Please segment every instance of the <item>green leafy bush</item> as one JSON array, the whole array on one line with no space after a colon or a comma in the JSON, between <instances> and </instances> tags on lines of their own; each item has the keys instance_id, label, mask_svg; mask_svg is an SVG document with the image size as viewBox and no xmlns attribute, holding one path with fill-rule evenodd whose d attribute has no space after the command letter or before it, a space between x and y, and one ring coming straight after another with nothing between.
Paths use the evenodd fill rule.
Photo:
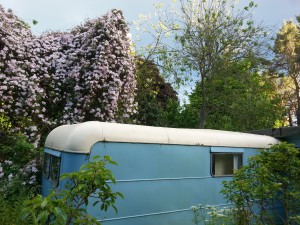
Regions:
<instances>
[{"instance_id":1,"label":"green leafy bush","mask_svg":"<svg viewBox=\"0 0 300 225\"><path fill-rule=\"evenodd\" d=\"M293 144L281 143L266 149L262 149L258 155L249 158L248 164L235 172L232 181L223 181L224 187L222 192L230 202L232 202L239 208L242 215L250 213L253 220L248 219L247 224L283 224L287 225L294 224L299 224L300 192L300 166L299 151Z\"/></svg>"},{"instance_id":2,"label":"green leafy bush","mask_svg":"<svg viewBox=\"0 0 300 225\"><path fill-rule=\"evenodd\" d=\"M21 194L26 192L28 197L28 193L37 193L39 190L41 181L40 168L36 160L36 156L38 152L36 148L31 143L27 142L25 137L21 135L2 135L0 139L1 139L0 151L0 195L7 199L14 198L15 194L17 196L23 195Z\"/></svg>"},{"instance_id":3,"label":"green leafy bush","mask_svg":"<svg viewBox=\"0 0 300 225\"><path fill-rule=\"evenodd\" d=\"M196 225L200 224L209 225L229 225L246 224L242 222L245 221L241 216L242 215L238 214L239 210L237 208L233 207L232 208L224 207L219 208L215 206L211 206L207 205L206 206L198 205L199 206L194 206L191 208L194 214L193 221Z\"/></svg>"},{"instance_id":4,"label":"green leafy bush","mask_svg":"<svg viewBox=\"0 0 300 225\"><path fill-rule=\"evenodd\" d=\"M20 135L13 135L2 132L0 135L0 203L0 224L7 225L15 225L20 224L25 225L22 221L18 220L21 209L22 210L24 201L32 197L38 193L40 189L40 171L36 161L36 155L38 152L34 145L28 142L24 136Z\"/></svg>"},{"instance_id":5,"label":"green leafy bush","mask_svg":"<svg viewBox=\"0 0 300 225\"><path fill-rule=\"evenodd\" d=\"M115 180L110 170L105 168L108 163L116 165L116 164L109 156L105 156L102 160L100 157L94 157L95 161L89 163L81 167L80 171L61 175L61 179L66 180L65 188L61 191L57 190L52 191L51 194L46 197L39 195L31 200L25 202L21 215L21 220L27 223L30 223L35 225L44 224L47 222L54 224L68 225L72 223L73 225L86 224L84 225L93 224L101 224L96 219L89 216L85 208L89 203L90 197L93 197L93 206L97 206L101 210L106 211L109 207L113 207L117 211L116 207L114 205L116 198L119 196L123 198L122 194L118 192L113 192L107 181L110 181L115 184Z\"/></svg>"},{"instance_id":6,"label":"green leafy bush","mask_svg":"<svg viewBox=\"0 0 300 225\"><path fill-rule=\"evenodd\" d=\"M23 207L23 203L28 197L27 193L23 192L25 193L19 193L14 195L10 198L8 199L1 195L0 196L0 224L3 225L27 225L18 218Z\"/></svg>"},{"instance_id":7,"label":"green leafy bush","mask_svg":"<svg viewBox=\"0 0 300 225\"><path fill-rule=\"evenodd\" d=\"M23 167L35 157L38 151L37 150L33 144L27 141L26 137L23 135L13 135L6 133L0 133L0 162L2 162L6 160L13 161L13 162L21 167Z\"/></svg>"}]
</instances>

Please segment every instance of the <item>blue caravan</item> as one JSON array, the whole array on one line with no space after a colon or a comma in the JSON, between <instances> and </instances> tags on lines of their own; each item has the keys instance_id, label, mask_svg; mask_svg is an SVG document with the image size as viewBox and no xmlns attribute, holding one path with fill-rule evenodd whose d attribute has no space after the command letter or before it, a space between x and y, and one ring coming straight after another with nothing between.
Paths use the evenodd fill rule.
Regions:
<instances>
[{"instance_id":1,"label":"blue caravan","mask_svg":"<svg viewBox=\"0 0 300 225\"><path fill-rule=\"evenodd\" d=\"M261 135L203 129L184 129L153 127L112 123L94 122L86 122L80 124L60 126L52 131L46 139L44 154L44 168L42 184L42 195L47 195L51 189L62 187L58 179L61 174L79 170L82 165L87 163L97 155L108 155L119 164L111 168L117 182L113 189L123 194L125 198L117 200L116 205L118 209L118 215L113 210L105 212L96 211L96 207L88 206L87 212L106 225L185 225L193 224L191 206L200 204L205 205L225 206L227 202L219 192L222 187L222 181L231 179L234 169L237 169L247 162L247 158L257 153L257 149L270 147L270 145L278 143L277 138Z\"/></svg>"}]
</instances>

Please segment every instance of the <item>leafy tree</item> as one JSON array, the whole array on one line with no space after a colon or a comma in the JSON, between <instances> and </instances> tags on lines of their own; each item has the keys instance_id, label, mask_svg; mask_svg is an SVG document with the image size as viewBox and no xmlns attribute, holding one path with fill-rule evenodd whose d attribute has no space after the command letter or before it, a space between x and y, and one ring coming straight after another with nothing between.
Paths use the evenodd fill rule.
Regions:
<instances>
[{"instance_id":1,"label":"leafy tree","mask_svg":"<svg viewBox=\"0 0 300 225\"><path fill-rule=\"evenodd\" d=\"M170 84L166 82L164 78L160 75L159 70L156 65L152 62L139 58L136 59L137 79L137 94L136 98L138 105L138 111L135 117L138 123L145 125L162 126L171 125L172 121L167 118L167 115L169 111L171 104L176 104L178 101L177 94Z\"/></svg>"},{"instance_id":2,"label":"leafy tree","mask_svg":"<svg viewBox=\"0 0 300 225\"><path fill-rule=\"evenodd\" d=\"M46 197L43 197L39 195L32 199L25 202L24 207L21 213L21 221L28 222L31 224L46 224L46 222L50 222L50 224L59 224L64 225L75 224L102 224L95 219L89 216L85 208L90 202L91 197L96 201L92 204L100 208L98 209L106 211L109 207L113 207L117 211L116 207L114 205L116 198L119 196L123 198L122 194L118 192L113 192L107 181L112 181L115 185L115 180L111 171L105 168L107 164L117 164L105 155L102 159L95 157L93 162L90 162L80 168L80 171L61 175L61 179L67 180L64 190L60 191L58 190L54 191Z\"/></svg>"},{"instance_id":3,"label":"leafy tree","mask_svg":"<svg viewBox=\"0 0 300 225\"><path fill-rule=\"evenodd\" d=\"M276 55L275 60L274 58L275 65L279 73L290 77L293 82L292 89L293 87L293 95L295 96L296 110L295 109L294 104L288 104L287 107L291 113L295 112L297 120L297 124L300 125L300 81L300 30L299 26L292 21L287 21L289 22L285 22L277 34L274 47L274 51ZM298 18L298 22L300 22L300 18ZM292 124L292 122L289 123Z\"/></svg>"},{"instance_id":4,"label":"leafy tree","mask_svg":"<svg viewBox=\"0 0 300 225\"><path fill-rule=\"evenodd\" d=\"M209 113L207 117L207 128L228 130L241 131L253 130L273 127L276 123L276 121L282 121L282 109L278 93L274 90L275 84L271 77L261 75L255 70L257 69L254 63L248 60L243 60L245 61L234 64L232 63L230 68L216 74L212 80L208 80L206 87L207 99L210 103L207 108ZM186 127L196 128L199 120L198 113L198 109L201 104L202 98L202 91L199 84L194 91L189 97L190 103L186 105L182 113L186 119Z\"/></svg>"},{"instance_id":5,"label":"leafy tree","mask_svg":"<svg viewBox=\"0 0 300 225\"><path fill-rule=\"evenodd\" d=\"M297 103L294 82L292 78L287 76L279 76L273 78L277 81L275 83L274 81L275 87L275 92L277 92L279 96L280 100L280 104L282 109L282 120L280 120L276 121L276 127L294 126L295 124L295 117L297 110Z\"/></svg>"},{"instance_id":6,"label":"leafy tree","mask_svg":"<svg viewBox=\"0 0 300 225\"><path fill-rule=\"evenodd\" d=\"M300 183L300 167L299 150L291 144L281 143L270 147L272 148L260 150L260 154L249 158L248 163L249 164L234 172L233 180L223 182L224 186L222 192L230 202L235 203L236 207L241 210L241 215L246 215L250 212L255 219L254 224L299 224L299 219L300 193L299 189ZM283 210L283 215L280 214L280 206ZM251 224L249 220L247 224Z\"/></svg>"},{"instance_id":7,"label":"leafy tree","mask_svg":"<svg viewBox=\"0 0 300 225\"><path fill-rule=\"evenodd\" d=\"M256 5L251 1L245 8L236 11L234 1L220 0L216 1L196 0L191 0L185 1L181 0L179 7L169 8L169 10L164 10L160 7L158 8L159 22L158 26L152 25L155 36L154 44L148 45L148 58L156 58L156 63L161 64L165 73L174 75L175 81L183 81L190 78L194 76L198 80L202 95L201 103L198 110L199 114L199 128L204 128L208 118L210 103L207 89L207 85L215 79L213 77L233 62L246 58L251 58L254 54L257 56L261 55L265 45L264 40L266 33L264 28L254 24L252 17L252 12ZM180 7L180 10L175 10ZM190 74L190 77L185 76Z\"/></svg>"}]
</instances>

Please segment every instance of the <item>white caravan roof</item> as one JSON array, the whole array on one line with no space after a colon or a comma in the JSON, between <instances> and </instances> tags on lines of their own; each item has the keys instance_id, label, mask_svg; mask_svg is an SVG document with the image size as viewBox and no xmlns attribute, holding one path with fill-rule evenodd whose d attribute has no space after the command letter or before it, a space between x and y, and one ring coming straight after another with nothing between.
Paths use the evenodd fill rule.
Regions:
<instances>
[{"instance_id":1,"label":"white caravan roof","mask_svg":"<svg viewBox=\"0 0 300 225\"><path fill-rule=\"evenodd\" d=\"M45 147L57 150L78 153L89 153L93 145L98 142L113 142L163 144L186 145L216 146L225 147L268 148L272 145L278 143L279 141L273 137L261 135L243 133L237 132L203 129L188 129L176 128L154 127L138 125L134 125L113 123L91 121L78 124L60 126L51 131L46 140Z\"/></svg>"}]
</instances>

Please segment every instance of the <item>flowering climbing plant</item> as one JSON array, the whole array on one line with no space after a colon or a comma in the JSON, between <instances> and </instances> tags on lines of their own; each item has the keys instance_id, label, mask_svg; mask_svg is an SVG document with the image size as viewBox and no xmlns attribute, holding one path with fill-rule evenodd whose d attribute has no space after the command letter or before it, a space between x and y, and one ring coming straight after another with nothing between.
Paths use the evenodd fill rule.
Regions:
<instances>
[{"instance_id":1,"label":"flowering climbing plant","mask_svg":"<svg viewBox=\"0 0 300 225\"><path fill-rule=\"evenodd\" d=\"M128 33L128 28L121 11L113 10L99 18L87 20L83 24L76 27L69 32L49 32L37 37L32 34L28 25L21 20L10 10L6 11L0 5L0 129L12 132L21 132L38 143L42 135L49 132L53 127L63 124L76 123L91 120L118 122L126 122L135 111L136 107L134 98L136 86L134 62L130 53L130 39Z\"/></svg>"}]
</instances>

